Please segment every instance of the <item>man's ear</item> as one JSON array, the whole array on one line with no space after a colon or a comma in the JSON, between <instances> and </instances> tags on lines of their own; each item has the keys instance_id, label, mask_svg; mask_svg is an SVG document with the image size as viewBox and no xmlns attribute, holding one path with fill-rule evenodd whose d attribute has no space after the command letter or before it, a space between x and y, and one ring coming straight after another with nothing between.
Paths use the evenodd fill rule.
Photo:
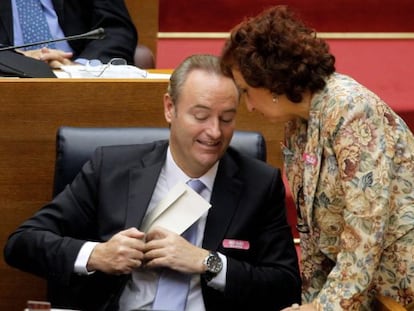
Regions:
<instances>
[{"instance_id":1,"label":"man's ear","mask_svg":"<svg viewBox=\"0 0 414 311\"><path fill-rule=\"evenodd\" d=\"M175 107L171 97L170 94L166 93L167 94L164 94L163 102L164 106L164 112L165 118L168 123L171 123L171 121L174 115L175 111Z\"/></svg>"}]
</instances>

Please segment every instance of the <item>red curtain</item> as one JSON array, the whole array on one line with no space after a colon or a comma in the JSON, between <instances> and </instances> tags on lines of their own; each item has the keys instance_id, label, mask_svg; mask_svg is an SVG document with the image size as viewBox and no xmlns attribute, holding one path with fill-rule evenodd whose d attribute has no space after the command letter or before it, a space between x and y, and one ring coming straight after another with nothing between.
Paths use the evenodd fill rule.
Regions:
<instances>
[{"instance_id":1,"label":"red curtain","mask_svg":"<svg viewBox=\"0 0 414 311\"><path fill-rule=\"evenodd\" d=\"M173 0L160 0L160 8L159 13L160 19L159 32L227 32L245 17L254 15L271 5L284 4L291 6L309 26L313 27L318 32L414 32L414 0L287 0L283 1L267 0Z\"/></svg>"}]
</instances>

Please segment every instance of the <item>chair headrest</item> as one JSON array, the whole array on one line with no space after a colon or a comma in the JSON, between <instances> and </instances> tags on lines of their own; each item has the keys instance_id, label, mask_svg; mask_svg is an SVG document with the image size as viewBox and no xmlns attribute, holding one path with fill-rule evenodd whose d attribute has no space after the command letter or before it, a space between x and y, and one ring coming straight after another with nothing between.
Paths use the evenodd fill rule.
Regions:
<instances>
[{"instance_id":1,"label":"chair headrest","mask_svg":"<svg viewBox=\"0 0 414 311\"><path fill-rule=\"evenodd\" d=\"M56 145L56 158L54 182L53 197L63 190L66 185L72 181L85 162L89 160L96 148L100 146L119 145L146 143L169 138L169 128L145 127L132 127L116 128L112 127L104 128L64 127L60 127L57 132ZM250 131L235 131L230 146L244 154L266 162L266 146L264 138L261 133Z\"/></svg>"}]
</instances>

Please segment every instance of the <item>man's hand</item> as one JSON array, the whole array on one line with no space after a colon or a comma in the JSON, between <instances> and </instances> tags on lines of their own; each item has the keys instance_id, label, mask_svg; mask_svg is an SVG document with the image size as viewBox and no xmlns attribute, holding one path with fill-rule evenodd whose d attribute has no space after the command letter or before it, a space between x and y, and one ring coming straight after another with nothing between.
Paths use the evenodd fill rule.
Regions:
<instances>
[{"instance_id":1,"label":"man's hand","mask_svg":"<svg viewBox=\"0 0 414 311\"><path fill-rule=\"evenodd\" d=\"M145 254L144 256L145 268L152 268L167 267L171 269L186 273L201 273L205 272L205 268L202 262L204 258L208 256L209 252L208 251L193 245L180 235L163 228L157 227L148 232L146 236Z\"/></svg>"},{"instance_id":2,"label":"man's hand","mask_svg":"<svg viewBox=\"0 0 414 311\"><path fill-rule=\"evenodd\" d=\"M42 47L44 48L33 50L29 50L25 51L19 50L19 53L21 53L28 57L44 61L52 68L59 68L63 65L68 65L75 64L71 60L73 54L70 52L65 52L61 50L46 48L48 47Z\"/></svg>"},{"instance_id":3,"label":"man's hand","mask_svg":"<svg viewBox=\"0 0 414 311\"><path fill-rule=\"evenodd\" d=\"M290 307L285 308L282 310L280 311L314 311L316 310L313 306L312 304L308 304L300 305L295 304Z\"/></svg>"},{"instance_id":4,"label":"man's hand","mask_svg":"<svg viewBox=\"0 0 414 311\"><path fill-rule=\"evenodd\" d=\"M130 273L135 269L141 267L144 256L143 251L145 242L143 241L145 234L134 228L130 228L114 235L111 239L106 242L96 245L90 256L87 266L88 271L98 270L110 274L126 274Z\"/></svg>"}]
</instances>

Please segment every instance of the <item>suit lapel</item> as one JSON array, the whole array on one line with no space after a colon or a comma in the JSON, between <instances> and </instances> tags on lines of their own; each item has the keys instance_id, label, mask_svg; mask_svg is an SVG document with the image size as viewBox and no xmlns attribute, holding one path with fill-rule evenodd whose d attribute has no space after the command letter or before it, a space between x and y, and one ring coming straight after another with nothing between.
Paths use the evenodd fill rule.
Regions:
<instances>
[{"instance_id":1,"label":"suit lapel","mask_svg":"<svg viewBox=\"0 0 414 311\"><path fill-rule=\"evenodd\" d=\"M55 10L57 17L58 15L59 24L61 25L65 24L63 23L64 19L64 12L63 8L64 4L64 0L52 0L53 6Z\"/></svg>"},{"instance_id":2,"label":"suit lapel","mask_svg":"<svg viewBox=\"0 0 414 311\"><path fill-rule=\"evenodd\" d=\"M5 34L4 39L6 39L7 37L8 44L13 45L14 41L13 30L13 26L12 9L11 0L1 0L0 3L0 22L1 26L4 30ZM0 30L1 32L1 27Z\"/></svg>"},{"instance_id":3,"label":"suit lapel","mask_svg":"<svg viewBox=\"0 0 414 311\"><path fill-rule=\"evenodd\" d=\"M238 207L239 203L240 194L242 190L242 182L234 176L238 169L238 167L227 153L220 162L210 202L212 206L208 214L205 230L203 243L203 247L207 249L216 250L219 246L224 237L231 220Z\"/></svg>"},{"instance_id":4,"label":"suit lapel","mask_svg":"<svg viewBox=\"0 0 414 311\"><path fill-rule=\"evenodd\" d=\"M155 187L161 170L165 162L166 152L168 144L164 143L163 145L157 147L149 154L142 159L140 167L137 167L130 170L129 187L129 193L127 211L126 220L125 224L126 228L133 227L137 227L139 228L145 215Z\"/></svg>"}]
</instances>

